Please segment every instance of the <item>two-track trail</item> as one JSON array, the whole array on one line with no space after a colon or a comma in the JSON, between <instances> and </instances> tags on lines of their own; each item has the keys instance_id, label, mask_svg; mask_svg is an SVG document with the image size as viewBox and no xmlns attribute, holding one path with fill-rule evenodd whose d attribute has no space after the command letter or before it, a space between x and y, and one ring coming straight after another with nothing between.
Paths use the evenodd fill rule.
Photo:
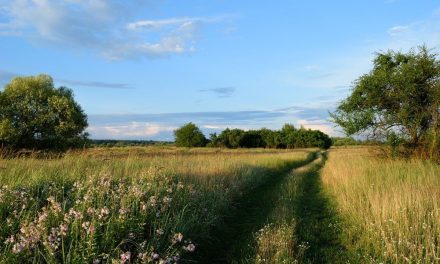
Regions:
<instances>
[{"instance_id":1,"label":"two-track trail","mask_svg":"<svg viewBox=\"0 0 440 264\"><path fill-rule=\"evenodd\" d=\"M241 199L235 206L224 220L223 225L215 228L213 232L215 239L208 244L201 245L200 257L196 262L203 263L344 263L344 250L340 242L340 229L337 217L330 199L323 193L320 179L319 170L324 165L326 158L326 152L316 152L306 162L292 164L285 173L274 175L266 182Z\"/></svg>"}]
</instances>

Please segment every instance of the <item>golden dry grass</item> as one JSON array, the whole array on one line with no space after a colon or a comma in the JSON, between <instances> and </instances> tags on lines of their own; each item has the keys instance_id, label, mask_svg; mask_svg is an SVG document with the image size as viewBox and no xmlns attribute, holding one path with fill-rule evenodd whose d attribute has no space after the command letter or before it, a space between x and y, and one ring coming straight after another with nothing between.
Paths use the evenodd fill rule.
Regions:
<instances>
[{"instance_id":1,"label":"golden dry grass","mask_svg":"<svg viewBox=\"0 0 440 264\"><path fill-rule=\"evenodd\" d=\"M351 149L337 149L330 151L329 159L323 170L322 178L325 187L336 199L340 213L346 220L345 243L355 260L362 263L379 262L404 263L440 263L440 166L430 162L418 160L394 160L377 158L376 152L371 149L359 148Z\"/></svg>"}]
</instances>

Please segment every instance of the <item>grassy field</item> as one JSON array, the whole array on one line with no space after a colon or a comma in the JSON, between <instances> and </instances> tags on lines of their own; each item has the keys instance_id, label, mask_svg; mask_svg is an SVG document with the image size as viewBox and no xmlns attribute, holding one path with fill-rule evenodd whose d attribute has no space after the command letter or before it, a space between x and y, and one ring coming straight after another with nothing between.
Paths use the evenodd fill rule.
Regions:
<instances>
[{"instance_id":1,"label":"grassy field","mask_svg":"<svg viewBox=\"0 0 440 264\"><path fill-rule=\"evenodd\" d=\"M200 255L209 255L211 250L199 251L199 245L207 245L216 240L211 229L220 225L224 215L228 214L234 203L264 184L273 177L305 163L310 158L311 150L288 151L242 150L233 152L225 150L190 150L170 148L116 148L108 150L96 149L84 152L68 153L64 158L47 160L27 158L4 160L0 162L0 224L0 263L125 263L134 262L141 263L156 262L171 263L196 258Z\"/></svg>"},{"instance_id":2,"label":"grassy field","mask_svg":"<svg viewBox=\"0 0 440 264\"><path fill-rule=\"evenodd\" d=\"M379 158L373 148L339 148L324 152L315 149L301 150L263 150L188 149L169 147L132 147L128 148L93 149L67 153L64 157L55 159L28 158L0 159L0 263L268 263L440 263L440 166L430 162L417 160L395 160Z\"/></svg>"},{"instance_id":3,"label":"grassy field","mask_svg":"<svg viewBox=\"0 0 440 264\"><path fill-rule=\"evenodd\" d=\"M340 149L330 151L329 159L322 173L322 179L325 186L336 200L340 214L345 219L344 228L344 245L350 254L353 263L440 263L440 166L427 161L413 160L385 160L377 157L377 153L369 149L361 148L355 149Z\"/></svg>"}]
</instances>

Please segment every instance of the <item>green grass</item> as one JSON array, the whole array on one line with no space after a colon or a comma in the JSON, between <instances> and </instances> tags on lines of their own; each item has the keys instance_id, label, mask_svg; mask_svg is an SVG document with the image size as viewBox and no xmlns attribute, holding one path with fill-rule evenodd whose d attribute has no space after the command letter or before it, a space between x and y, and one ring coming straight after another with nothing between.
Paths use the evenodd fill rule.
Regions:
<instances>
[{"instance_id":1,"label":"green grass","mask_svg":"<svg viewBox=\"0 0 440 264\"><path fill-rule=\"evenodd\" d=\"M0 181L0 222L5 223L0 226L0 263L90 263L94 261L103 263L122 262L146 263L158 260L173 262L179 258L181 263L198 257L202 242L213 240L212 227L219 225L233 204L293 164L306 160L309 151L279 152L238 150L236 157L229 152L199 153L178 150L150 156L118 150L107 159L104 152L97 156L93 149L91 153L72 153L63 158L50 160L24 159L1 160Z\"/></svg>"},{"instance_id":2,"label":"green grass","mask_svg":"<svg viewBox=\"0 0 440 264\"><path fill-rule=\"evenodd\" d=\"M130 148L94 149L84 152L72 152L59 159L16 158L0 160L0 263L94 263L199 263L439 263L440 219L440 166L427 161L378 159L370 148L356 148L338 149L319 153L315 150L276 151L268 150L178 149L179 148Z\"/></svg>"}]
</instances>

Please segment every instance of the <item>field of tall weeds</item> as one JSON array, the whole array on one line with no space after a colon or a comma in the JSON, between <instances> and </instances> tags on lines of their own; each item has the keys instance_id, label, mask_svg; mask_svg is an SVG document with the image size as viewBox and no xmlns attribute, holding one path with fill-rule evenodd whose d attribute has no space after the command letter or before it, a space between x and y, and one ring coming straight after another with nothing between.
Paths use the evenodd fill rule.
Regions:
<instances>
[{"instance_id":1,"label":"field of tall weeds","mask_svg":"<svg viewBox=\"0 0 440 264\"><path fill-rule=\"evenodd\" d=\"M322 179L325 187L336 199L341 216L346 219L344 231L344 239L345 245L356 263L440 263L440 165L428 161L416 160L405 160L376 158L376 153L370 149L364 148L356 149L338 149L330 151L329 159L323 170Z\"/></svg>"},{"instance_id":2,"label":"field of tall weeds","mask_svg":"<svg viewBox=\"0 0 440 264\"><path fill-rule=\"evenodd\" d=\"M121 149L106 150L102 149L68 154L64 158L54 159L17 158L0 160L0 239L0 263L180 263L192 259L197 253L199 244L214 239L209 232L222 218L233 202L263 183L272 175L285 171L292 163L306 160L309 151L276 152L256 151L239 151L235 153L219 151L203 152L179 150L154 150L145 155L141 148L133 152Z\"/></svg>"}]
</instances>

